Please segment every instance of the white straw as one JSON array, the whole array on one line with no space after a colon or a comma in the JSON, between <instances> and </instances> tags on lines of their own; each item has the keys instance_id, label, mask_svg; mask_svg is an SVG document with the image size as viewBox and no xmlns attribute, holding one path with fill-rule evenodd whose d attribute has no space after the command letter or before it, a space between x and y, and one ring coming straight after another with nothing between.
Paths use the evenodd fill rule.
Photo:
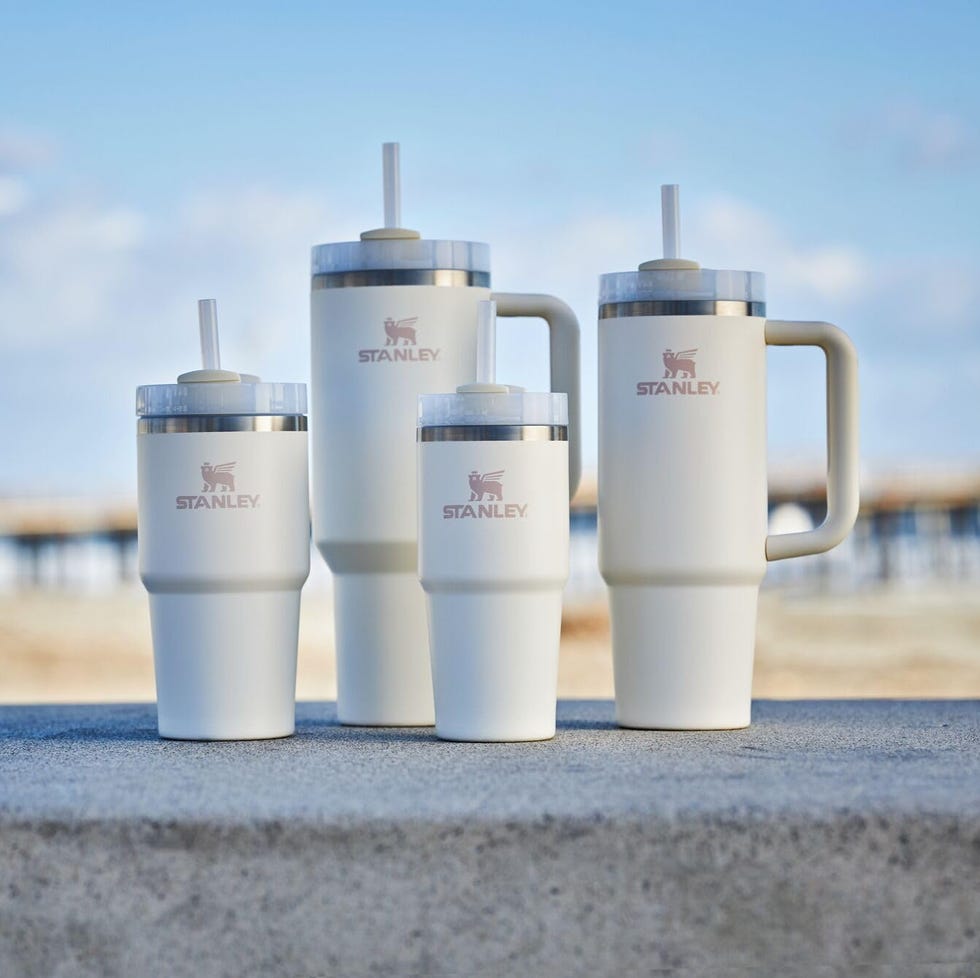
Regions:
<instances>
[{"instance_id":1,"label":"white straw","mask_svg":"<svg viewBox=\"0 0 980 978\"><path fill-rule=\"evenodd\" d=\"M476 383L481 384L493 385L495 381L495 337L496 303L491 300L480 300L478 304Z\"/></svg>"},{"instance_id":2,"label":"white straw","mask_svg":"<svg viewBox=\"0 0 980 978\"><path fill-rule=\"evenodd\" d=\"M401 226L401 199L400 176L399 142L383 143L383 183L384 205L384 227L389 228L397 228Z\"/></svg>"},{"instance_id":3,"label":"white straw","mask_svg":"<svg viewBox=\"0 0 980 978\"><path fill-rule=\"evenodd\" d=\"M214 299L202 299L198 302L201 351L203 369L209 370L220 370L220 356L218 330L216 312L216 303Z\"/></svg>"},{"instance_id":4,"label":"white straw","mask_svg":"<svg viewBox=\"0 0 980 978\"><path fill-rule=\"evenodd\" d=\"M663 248L663 256L667 259L675 259L680 257L681 248L679 202L679 185L673 184L661 185Z\"/></svg>"}]
</instances>

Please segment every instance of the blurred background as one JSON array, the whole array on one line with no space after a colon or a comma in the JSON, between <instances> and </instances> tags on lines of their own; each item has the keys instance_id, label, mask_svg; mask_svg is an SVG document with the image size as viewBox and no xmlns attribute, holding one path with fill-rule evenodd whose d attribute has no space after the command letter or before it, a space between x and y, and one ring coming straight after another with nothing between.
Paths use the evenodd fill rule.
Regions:
<instances>
[{"instance_id":1,"label":"blurred background","mask_svg":"<svg viewBox=\"0 0 980 978\"><path fill-rule=\"evenodd\" d=\"M681 183L684 254L708 267L764 270L772 317L833 320L851 333L861 355L863 508L855 534L835 553L771 566L760 611L755 693L764 696L980 696L980 76L976 69L980 8L976 3L607 3L600 6L501 0L487 7L444 3L237 3L3 5L0 36L0 412L0 702L150 699L154 696L147 604L136 574L134 389L197 366L196 299L217 298L225 364L275 380L308 380L309 247L317 242L347 240L382 223L380 143L402 142L403 219L426 236L490 242L495 288L551 292L571 303L582 323L586 479L572 516L573 564L563 633L562 696L612 695L609 637L595 547L597 276L660 256L659 184ZM771 520L778 530L805 528L823 516L824 366L814 351L777 350L769 353ZM303 609L299 695L334 696L329 575L316 554ZM503 321L497 375L509 382L546 388L547 341L543 325Z\"/></svg>"}]
</instances>

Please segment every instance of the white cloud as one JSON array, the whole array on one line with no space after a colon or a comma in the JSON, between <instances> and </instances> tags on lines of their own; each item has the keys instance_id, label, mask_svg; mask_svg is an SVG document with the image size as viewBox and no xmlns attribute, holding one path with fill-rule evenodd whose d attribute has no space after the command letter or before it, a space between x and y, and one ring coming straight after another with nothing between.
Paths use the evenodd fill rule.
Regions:
<instances>
[{"instance_id":1,"label":"white cloud","mask_svg":"<svg viewBox=\"0 0 980 978\"><path fill-rule=\"evenodd\" d=\"M195 298L210 296L218 298L224 349L259 361L269 353L274 365L289 365L282 349L307 330L309 248L331 224L325 203L303 194L255 187L194 195L165 214L152 215L104 201L88 199L47 200L6 215L0 208L0 346L5 351L42 351L67 344L102 343L110 336L147 362L131 364L135 372L152 381L158 355L167 363L182 351L194 354ZM266 372L269 368L253 361L241 369ZM4 186L0 177L0 205Z\"/></svg>"},{"instance_id":2,"label":"white cloud","mask_svg":"<svg viewBox=\"0 0 980 978\"><path fill-rule=\"evenodd\" d=\"M172 311L177 324L182 324L193 311L193 298L212 296L218 300L223 339L230 366L271 376L275 371L284 379L301 379L309 373L303 356L308 348L309 247L329 236L329 228L342 218L320 198L298 191L280 191L266 187L254 187L195 195L178 208L175 222L163 229L157 244L159 275L154 286L180 298L184 311Z\"/></svg>"},{"instance_id":3,"label":"white cloud","mask_svg":"<svg viewBox=\"0 0 980 978\"><path fill-rule=\"evenodd\" d=\"M980 159L980 124L945 109L931 107L917 100L902 99L887 102L874 109L857 115L844 126L845 140L851 146L880 155L888 155L901 165L916 169L947 169L976 164Z\"/></svg>"},{"instance_id":4,"label":"white cloud","mask_svg":"<svg viewBox=\"0 0 980 978\"><path fill-rule=\"evenodd\" d=\"M876 272L871 258L847 243L824 241L810 244L799 241L771 215L741 200L718 196L682 210L682 250L684 257L699 260L706 267L765 271L769 285L775 284L779 292L805 304L853 302L874 292ZM661 228L647 216L626 217L593 215L556 228L520 228L511 223L501 225L494 236L495 284L501 287L533 288L552 283L572 302L581 301L580 315L593 315L598 275L603 272L634 270L640 262L661 256Z\"/></svg>"},{"instance_id":5,"label":"white cloud","mask_svg":"<svg viewBox=\"0 0 980 978\"><path fill-rule=\"evenodd\" d=\"M14 214L26 204L29 198L29 192L23 181L13 177L0 175L0 218Z\"/></svg>"},{"instance_id":6,"label":"white cloud","mask_svg":"<svg viewBox=\"0 0 980 978\"><path fill-rule=\"evenodd\" d=\"M133 274L133 265L145 231L143 218L131 210L84 201L73 201L23 209L0 227L0 326L5 348L42 348L65 337L99 332L126 276Z\"/></svg>"},{"instance_id":7,"label":"white cloud","mask_svg":"<svg viewBox=\"0 0 980 978\"><path fill-rule=\"evenodd\" d=\"M50 162L56 157L56 146L50 138L34 133L5 128L0 130L0 171L23 171L30 170Z\"/></svg>"},{"instance_id":8,"label":"white cloud","mask_svg":"<svg viewBox=\"0 0 980 978\"><path fill-rule=\"evenodd\" d=\"M980 276L978 272L978 261L963 257L956 260L908 262L889 270L888 281L892 286L896 304L904 299L908 307L903 319L909 323L911 331L927 341L956 338L976 344L980 341ZM910 301L910 293L914 290L919 294Z\"/></svg>"},{"instance_id":9,"label":"white cloud","mask_svg":"<svg viewBox=\"0 0 980 978\"><path fill-rule=\"evenodd\" d=\"M801 293L801 297L808 300L849 301L857 298L871 286L872 270L870 260L853 246L843 243L802 244L771 216L747 203L726 197L715 197L693 207L687 240L695 242L699 255L690 255L713 267L764 269L768 281L777 283L780 291Z\"/></svg>"}]
</instances>

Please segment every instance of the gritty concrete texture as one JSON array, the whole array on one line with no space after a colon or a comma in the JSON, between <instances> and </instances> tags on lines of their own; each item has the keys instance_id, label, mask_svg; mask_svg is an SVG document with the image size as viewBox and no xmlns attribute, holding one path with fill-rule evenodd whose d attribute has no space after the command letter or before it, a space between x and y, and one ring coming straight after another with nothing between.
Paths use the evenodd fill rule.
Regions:
<instances>
[{"instance_id":1,"label":"gritty concrete texture","mask_svg":"<svg viewBox=\"0 0 980 978\"><path fill-rule=\"evenodd\" d=\"M302 704L296 738L272 742L201 744L158 741L153 706L0 707L0 976L312 976L900 975L977 976L980 966L980 704L969 701L757 702L751 729L724 733L661 733L617 730L609 702L562 702L555 741L530 745L441 744L430 731L339 728L332 704Z\"/></svg>"}]
</instances>

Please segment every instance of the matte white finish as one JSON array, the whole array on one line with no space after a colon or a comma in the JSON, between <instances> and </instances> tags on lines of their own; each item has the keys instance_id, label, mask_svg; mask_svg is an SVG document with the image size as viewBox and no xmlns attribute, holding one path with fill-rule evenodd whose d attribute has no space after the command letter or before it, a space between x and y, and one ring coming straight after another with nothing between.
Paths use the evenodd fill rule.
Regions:
<instances>
[{"instance_id":1,"label":"matte white finish","mask_svg":"<svg viewBox=\"0 0 980 978\"><path fill-rule=\"evenodd\" d=\"M372 286L366 287L313 290L311 302L312 327L311 424L313 447L313 522L316 541L333 572L414 572L417 526L415 434L418 394L446 391L473 379L475 371L477 301L489 298L489 289L428 286ZM401 544L412 549L402 566L390 566L390 555L373 566L366 552L350 567L349 546ZM384 320L404 323L414 332L416 343L389 345ZM360 361L361 350L367 356L404 354L427 358L408 361Z\"/></svg>"},{"instance_id":2,"label":"matte white finish","mask_svg":"<svg viewBox=\"0 0 980 978\"><path fill-rule=\"evenodd\" d=\"M274 738L292 735L295 725L295 690L300 594L296 589L273 591L239 591L228 593L159 593L150 595L159 734L164 738L204 740L237 740Z\"/></svg>"},{"instance_id":3,"label":"matte white finish","mask_svg":"<svg viewBox=\"0 0 980 978\"><path fill-rule=\"evenodd\" d=\"M436 735L445 740L480 742L519 742L551 739L555 735L562 596L561 586L544 590L483 591L475 593L432 593L428 599L436 709Z\"/></svg>"},{"instance_id":4,"label":"matte white finish","mask_svg":"<svg viewBox=\"0 0 980 978\"><path fill-rule=\"evenodd\" d=\"M338 713L343 723L374 725L428 725L435 722L423 594L417 580L417 491L415 435L418 394L452 389L472 378L476 368L476 302L489 298L489 289L428 286L380 286L312 291L312 355L313 521L315 542L335 577L335 640L338 676ZM415 345L388 344L385 319L402 322L415 332ZM361 361L362 349L392 355L398 351L425 358L408 361ZM398 580L385 586L385 575L394 575ZM397 606L388 604L397 592Z\"/></svg>"},{"instance_id":5,"label":"matte white finish","mask_svg":"<svg viewBox=\"0 0 980 978\"><path fill-rule=\"evenodd\" d=\"M547 739L554 735L562 589L568 575L568 445L559 441L450 441L419 443L419 575L427 597L436 709L436 734L446 740L515 741ZM499 474L501 500L473 500L468 474L472 472ZM446 518L446 507L472 506L475 513L510 513L502 518Z\"/></svg>"},{"instance_id":6,"label":"matte white finish","mask_svg":"<svg viewBox=\"0 0 980 978\"><path fill-rule=\"evenodd\" d=\"M859 475L858 366L856 350L848 336L834 325L824 322L795 322L768 320L766 324L766 342L770 345L814 345L823 349L827 359L827 440L828 444L827 513L823 522L812 531L768 536L766 544L767 559L774 560L824 552L838 545L852 529L859 511Z\"/></svg>"},{"instance_id":7,"label":"matte white finish","mask_svg":"<svg viewBox=\"0 0 980 978\"><path fill-rule=\"evenodd\" d=\"M633 586L623 585L610 588L617 722L626 727L668 729L734 729L749 726L758 585L750 584Z\"/></svg>"},{"instance_id":8,"label":"matte white finish","mask_svg":"<svg viewBox=\"0 0 980 978\"><path fill-rule=\"evenodd\" d=\"M601 320L599 328L599 533L601 569L610 585L690 581L757 583L764 577L767 521L766 474L766 364L763 319L758 317L667 316ZM696 380L678 379L677 384L717 383L717 393L640 395L637 384L664 382L664 350L696 350Z\"/></svg>"},{"instance_id":9,"label":"matte white finish","mask_svg":"<svg viewBox=\"0 0 980 978\"><path fill-rule=\"evenodd\" d=\"M305 432L206 432L138 435L139 555L141 577L149 593L161 736L188 739L244 739L285 736L293 732L296 661L300 592L309 570L309 535L307 437ZM234 462L222 481L209 483L201 477L204 463L218 466ZM212 508L218 498L224 507Z\"/></svg>"},{"instance_id":10,"label":"matte white finish","mask_svg":"<svg viewBox=\"0 0 980 978\"><path fill-rule=\"evenodd\" d=\"M418 394L452 391L476 376L477 302L491 298L487 288L432 286L370 286L313 290L311 301L312 347L313 516L314 540L334 575L338 607L335 621L338 670L338 713L344 723L378 725L426 725L434 721L424 600L417 579L417 488L415 434ZM570 312L552 327L553 386L571 385L570 397L578 398L578 324ZM497 296L519 310L500 315L556 317L552 296ZM384 582L384 574L413 577L412 583ZM390 606L391 594L397 593L397 609Z\"/></svg>"},{"instance_id":11,"label":"matte white finish","mask_svg":"<svg viewBox=\"0 0 980 978\"><path fill-rule=\"evenodd\" d=\"M337 654L338 718L344 725L403 726L431 725L434 720L431 673L424 602L417 571L400 573L345 573L334 576L334 613L337 637L343 636L347 642L343 655Z\"/></svg>"},{"instance_id":12,"label":"matte white finish","mask_svg":"<svg viewBox=\"0 0 980 978\"><path fill-rule=\"evenodd\" d=\"M551 391L567 393L569 472L569 499L578 489L581 473L580 350L580 330L578 321L570 306L556 297L544 294L496 293L492 297L497 304L496 312L498 317L531 317L544 319L550 331L550 369Z\"/></svg>"},{"instance_id":13,"label":"matte white finish","mask_svg":"<svg viewBox=\"0 0 980 978\"><path fill-rule=\"evenodd\" d=\"M599 325L599 566L610 589L618 720L623 725L647 728L725 729L749 724L757 591L765 572L767 544L766 423L766 321L758 317L667 316L607 319ZM848 532L856 514L857 412L853 350L832 332L806 328L795 333L779 323L771 334L783 341L812 342L814 335L831 347L831 432L835 492L830 532L768 538L770 551L785 540L794 552L809 552L836 536L830 546ZM692 351L672 377L663 357L667 351Z\"/></svg>"}]
</instances>

